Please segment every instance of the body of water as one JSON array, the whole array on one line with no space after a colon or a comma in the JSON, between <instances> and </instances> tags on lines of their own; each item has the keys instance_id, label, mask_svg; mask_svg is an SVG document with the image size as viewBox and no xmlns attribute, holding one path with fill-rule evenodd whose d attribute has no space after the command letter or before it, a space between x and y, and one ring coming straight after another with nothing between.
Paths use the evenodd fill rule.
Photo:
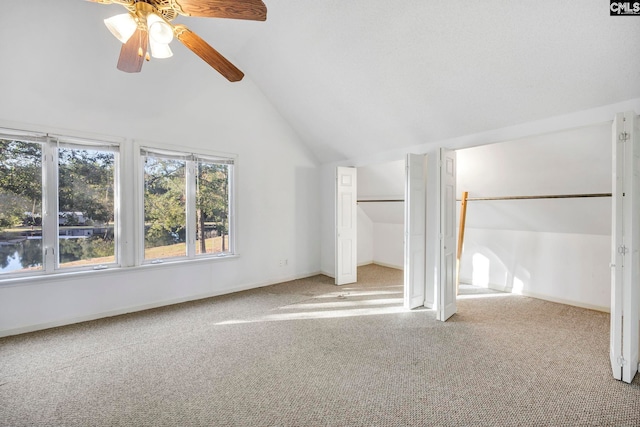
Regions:
<instances>
[{"instance_id":1,"label":"body of water","mask_svg":"<svg viewBox=\"0 0 640 427\"><path fill-rule=\"evenodd\" d=\"M59 235L59 255L60 266L77 266L79 261L84 261L88 264L93 262L102 263L114 262L115 249L113 240L96 235L89 236L75 235ZM43 269L43 252L41 237L32 236L28 238L22 237L0 242L0 274L15 272L23 270L36 271Z\"/></svg>"},{"instance_id":2,"label":"body of water","mask_svg":"<svg viewBox=\"0 0 640 427\"><path fill-rule=\"evenodd\" d=\"M35 270L41 269L43 264L42 241L40 238L35 238L31 239L26 239L19 241L2 242L0 245L0 274L5 273L13 272L26 269Z\"/></svg>"}]
</instances>

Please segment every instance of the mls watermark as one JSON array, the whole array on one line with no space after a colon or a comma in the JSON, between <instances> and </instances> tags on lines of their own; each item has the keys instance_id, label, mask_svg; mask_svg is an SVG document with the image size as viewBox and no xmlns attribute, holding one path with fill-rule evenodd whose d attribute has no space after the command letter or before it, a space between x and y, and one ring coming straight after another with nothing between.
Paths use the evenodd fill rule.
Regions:
<instances>
[{"instance_id":1,"label":"mls watermark","mask_svg":"<svg viewBox=\"0 0 640 427\"><path fill-rule=\"evenodd\" d=\"M610 0L610 16L636 15L640 15L640 1L618 1Z\"/></svg>"}]
</instances>

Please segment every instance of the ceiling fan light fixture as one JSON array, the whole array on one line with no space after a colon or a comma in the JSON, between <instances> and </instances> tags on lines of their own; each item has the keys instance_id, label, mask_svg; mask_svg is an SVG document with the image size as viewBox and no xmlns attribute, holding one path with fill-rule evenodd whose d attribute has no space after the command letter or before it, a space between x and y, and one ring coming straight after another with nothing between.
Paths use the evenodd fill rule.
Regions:
<instances>
[{"instance_id":1,"label":"ceiling fan light fixture","mask_svg":"<svg viewBox=\"0 0 640 427\"><path fill-rule=\"evenodd\" d=\"M104 20L105 25L114 36L120 41L125 44L137 29L137 24L133 16L129 13L124 14L120 14Z\"/></svg>"},{"instance_id":2,"label":"ceiling fan light fixture","mask_svg":"<svg viewBox=\"0 0 640 427\"><path fill-rule=\"evenodd\" d=\"M173 31L172 26L165 21L165 20L155 13L150 13L147 17L147 24L149 35L150 40L153 40L155 43L167 45L172 41L173 37Z\"/></svg>"},{"instance_id":3,"label":"ceiling fan light fixture","mask_svg":"<svg viewBox=\"0 0 640 427\"><path fill-rule=\"evenodd\" d=\"M117 4L124 7L130 13L105 20L105 24L118 40L123 42L118 59L117 69L129 73L137 73L141 71L143 63L152 55L156 58L167 58L173 55L168 44L175 38L184 46L231 82L241 81L245 74L198 35L184 25L171 23L178 15L208 18L223 18L256 21L265 21L267 17L267 9L262 0L88 0L99 4Z\"/></svg>"},{"instance_id":4,"label":"ceiling fan light fixture","mask_svg":"<svg viewBox=\"0 0 640 427\"><path fill-rule=\"evenodd\" d=\"M165 59L174 56L168 44L166 43L157 43L153 38L149 38L149 43L151 51L151 55L155 58L160 59Z\"/></svg>"}]
</instances>

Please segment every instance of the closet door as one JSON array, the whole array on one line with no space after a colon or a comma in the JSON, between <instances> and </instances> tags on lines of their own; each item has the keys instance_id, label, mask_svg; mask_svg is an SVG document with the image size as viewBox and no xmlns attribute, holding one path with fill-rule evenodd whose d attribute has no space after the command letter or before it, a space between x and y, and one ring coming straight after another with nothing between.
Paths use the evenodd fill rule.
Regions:
<instances>
[{"instance_id":1,"label":"closet door","mask_svg":"<svg viewBox=\"0 0 640 427\"><path fill-rule=\"evenodd\" d=\"M426 258L425 253L426 237L425 233L426 223L426 160L425 155L407 154L406 161L405 204L405 243L404 270L404 307L410 309L425 305Z\"/></svg>"},{"instance_id":2,"label":"closet door","mask_svg":"<svg viewBox=\"0 0 640 427\"><path fill-rule=\"evenodd\" d=\"M349 167L336 167L336 243L335 284L340 285L357 282L357 169Z\"/></svg>"},{"instance_id":3,"label":"closet door","mask_svg":"<svg viewBox=\"0 0 640 427\"><path fill-rule=\"evenodd\" d=\"M638 369L639 326L638 301L640 297L640 217L640 181L638 167L640 160L640 135L637 116L632 112L616 114L612 128L613 161L612 168L612 212L611 303L610 360L614 378L631 383Z\"/></svg>"},{"instance_id":4,"label":"closet door","mask_svg":"<svg viewBox=\"0 0 640 427\"><path fill-rule=\"evenodd\" d=\"M457 312L456 297L456 249L457 245L456 232L456 202L455 198L456 190L456 155L455 151L440 149L440 174L439 196L440 208L440 247L438 283L438 292L439 300L437 316L438 320L445 321Z\"/></svg>"}]
</instances>

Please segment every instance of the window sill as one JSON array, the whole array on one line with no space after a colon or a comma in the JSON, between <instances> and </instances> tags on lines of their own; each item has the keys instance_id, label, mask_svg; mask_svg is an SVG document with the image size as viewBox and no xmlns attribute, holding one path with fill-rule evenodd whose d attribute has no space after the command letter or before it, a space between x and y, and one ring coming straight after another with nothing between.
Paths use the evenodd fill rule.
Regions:
<instances>
[{"instance_id":1,"label":"window sill","mask_svg":"<svg viewBox=\"0 0 640 427\"><path fill-rule=\"evenodd\" d=\"M68 271L62 271L46 274L36 274L20 277L0 278L0 289L5 288L22 286L37 285L44 283L58 282L70 279L85 278L107 275L127 274L132 272L160 268L173 268L192 264L211 263L215 263L233 260L240 258L238 254L229 254L231 255L205 257L193 259L168 259L159 263L147 263L129 267L119 266L114 266L106 268Z\"/></svg>"}]
</instances>

